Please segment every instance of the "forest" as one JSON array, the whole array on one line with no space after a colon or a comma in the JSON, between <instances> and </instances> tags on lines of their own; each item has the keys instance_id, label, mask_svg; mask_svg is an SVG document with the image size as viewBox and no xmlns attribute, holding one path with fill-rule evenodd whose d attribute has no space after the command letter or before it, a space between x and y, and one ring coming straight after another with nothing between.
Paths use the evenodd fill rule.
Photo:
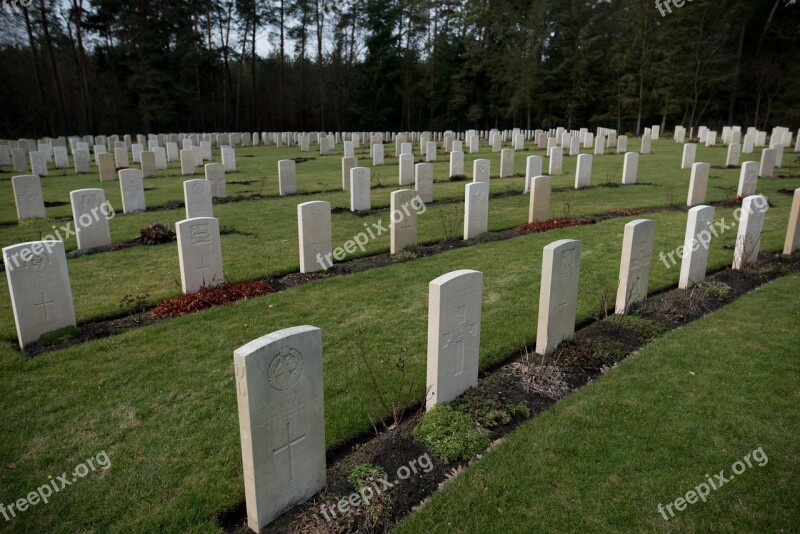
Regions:
<instances>
[{"instance_id":1,"label":"forest","mask_svg":"<svg viewBox=\"0 0 800 534\"><path fill-rule=\"evenodd\" d=\"M207 131L420 130L605 126L636 134L654 123L663 127L736 124L764 129L775 125L796 126L800 119L800 7L796 0L694 0L677 7L674 2L637 0L327 0L323 3L305 0L3 0L0 23L0 137Z\"/></svg>"}]
</instances>

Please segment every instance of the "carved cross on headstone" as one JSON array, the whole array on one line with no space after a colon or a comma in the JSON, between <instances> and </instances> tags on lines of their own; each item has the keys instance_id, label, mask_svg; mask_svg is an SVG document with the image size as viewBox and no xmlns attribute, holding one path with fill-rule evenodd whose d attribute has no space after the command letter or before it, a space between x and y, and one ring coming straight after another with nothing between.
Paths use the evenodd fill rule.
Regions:
<instances>
[{"instance_id":1,"label":"carved cross on headstone","mask_svg":"<svg viewBox=\"0 0 800 534\"><path fill-rule=\"evenodd\" d=\"M469 323L466 314L466 306L460 306L457 310L457 329L447 334L443 334L443 349L449 348L451 345L455 345L456 357L456 371L453 376L458 376L464 372L464 342L470 337L475 337L477 334L476 323Z\"/></svg>"}]
</instances>

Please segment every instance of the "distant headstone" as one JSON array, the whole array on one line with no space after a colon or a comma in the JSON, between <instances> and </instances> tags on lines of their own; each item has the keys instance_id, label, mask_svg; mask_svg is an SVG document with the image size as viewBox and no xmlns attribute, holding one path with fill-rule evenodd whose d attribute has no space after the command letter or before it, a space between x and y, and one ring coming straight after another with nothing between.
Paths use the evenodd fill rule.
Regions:
<instances>
[{"instance_id":1,"label":"distant headstone","mask_svg":"<svg viewBox=\"0 0 800 534\"><path fill-rule=\"evenodd\" d=\"M356 167L351 170L350 185L350 208L352 212L367 211L371 210L371 192L370 188L371 176L370 169L365 167Z\"/></svg>"},{"instance_id":2,"label":"distant headstone","mask_svg":"<svg viewBox=\"0 0 800 534\"><path fill-rule=\"evenodd\" d=\"M734 143L729 145L727 154L726 163L726 167L739 167L740 149L741 148L739 144Z\"/></svg>"},{"instance_id":3,"label":"distant headstone","mask_svg":"<svg viewBox=\"0 0 800 534\"><path fill-rule=\"evenodd\" d=\"M29 152L29 156L31 167L32 173L41 177L45 177L48 176L48 170L47 163L44 157L42 152L37 151Z\"/></svg>"},{"instance_id":4,"label":"distant headstone","mask_svg":"<svg viewBox=\"0 0 800 534\"><path fill-rule=\"evenodd\" d=\"M591 186L592 164L592 155L588 154L580 154L578 157L575 180L575 189L579 189L585 187Z\"/></svg>"},{"instance_id":5,"label":"distant headstone","mask_svg":"<svg viewBox=\"0 0 800 534\"><path fill-rule=\"evenodd\" d=\"M407 189L391 192L390 197L390 254L396 254L409 246L417 244L417 208L422 204L415 190Z\"/></svg>"},{"instance_id":6,"label":"distant headstone","mask_svg":"<svg viewBox=\"0 0 800 534\"><path fill-rule=\"evenodd\" d=\"M403 186L413 184L415 179L414 176L414 160L412 154L401 154L399 157L399 185Z\"/></svg>"},{"instance_id":7,"label":"distant headstone","mask_svg":"<svg viewBox=\"0 0 800 534\"><path fill-rule=\"evenodd\" d=\"M70 198L78 248L82 250L111 245L110 231L108 222L109 214L109 206L106 202L104 190L95 188L70 191Z\"/></svg>"},{"instance_id":8,"label":"distant headstone","mask_svg":"<svg viewBox=\"0 0 800 534\"><path fill-rule=\"evenodd\" d=\"M501 150L501 154L500 175L501 178L514 176L514 162L515 150L507 148Z\"/></svg>"},{"instance_id":9,"label":"distant headstone","mask_svg":"<svg viewBox=\"0 0 800 534\"><path fill-rule=\"evenodd\" d=\"M342 190L348 190L349 186L350 171L358 165L357 159L353 156L347 156L342 158ZM344 143L351 143L349 140Z\"/></svg>"},{"instance_id":10,"label":"distant headstone","mask_svg":"<svg viewBox=\"0 0 800 534\"><path fill-rule=\"evenodd\" d=\"M142 151L140 154L140 161L141 171L143 178L148 178L156 175L156 165L155 154L150 151Z\"/></svg>"},{"instance_id":11,"label":"distant headstone","mask_svg":"<svg viewBox=\"0 0 800 534\"><path fill-rule=\"evenodd\" d=\"M744 198L755 194L757 185L759 169L759 163L754 161L747 161L749 162L744 162L741 168L737 193L737 197Z\"/></svg>"},{"instance_id":12,"label":"distant headstone","mask_svg":"<svg viewBox=\"0 0 800 534\"><path fill-rule=\"evenodd\" d=\"M384 144L376 144L372 146L373 154L373 166L378 166L384 164Z\"/></svg>"},{"instance_id":13,"label":"distant headstone","mask_svg":"<svg viewBox=\"0 0 800 534\"><path fill-rule=\"evenodd\" d=\"M638 176L638 168L639 154L634 152L629 152L625 154L623 168L622 185L628 185L636 183Z\"/></svg>"},{"instance_id":14,"label":"distant headstone","mask_svg":"<svg viewBox=\"0 0 800 534\"><path fill-rule=\"evenodd\" d=\"M115 166L114 157L111 153L101 153L96 155L98 169L101 182L106 182L113 181L117 175Z\"/></svg>"},{"instance_id":15,"label":"distant headstone","mask_svg":"<svg viewBox=\"0 0 800 534\"><path fill-rule=\"evenodd\" d=\"M641 146L640 153L644 155L651 153L652 140L650 135L643 135L641 142Z\"/></svg>"},{"instance_id":16,"label":"distant headstone","mask_svg":"<svg viewBox=\"0 0 800 534\"><path fill-rule=\"evenodd\" d=\"M415 188L423 203L429 203L433 201L433 164L429 163L420 163L415 165Z\"/></svg>"},{"instance_id":17,"label":"distant headstone","mask_svg":"<svg viewBox=\"0 0 800 534\"><path fill-rule=\"evenodd\" d=\"M450 151L450 176L464 176L464 153L461 151Z\"/></svg>"},{"instance_id":18,"label":"distant headstone","mask_svg":"<svg viewBox=\"0 0 800 534\"><path fill-rule=\"evenodd\" d=\"M622 154L627 153L627 145L628 139L626 135L621 135L617 137L617 154Z\"/></svg>"},{"instance_id":19,"label":"distant headstone","mask_svg":"<svg viewBox=\"0 0 800 534\"><path fill-rule=\"evenodd\" d=\"M530 192L531 182L534 177L542 175L543 158L539 156L528 156L526 159L526 167L525 186L524 193L527 194Z\"/></svg>"},{"instance_id":20,"label":"distant headstone","mask_svg":"<svg viewBox=\"0 0 800 534\"><path fill-rule=\"evenodd\" d=\"M687 225L682 253L682 260L679 281L679 288L687 289L704 280L712 234L711 230L714 217L714 206L697 206L690 209L688 213Z\"/></svg>"},{"instance_id":21,"label":"distant headstone","mask_svg":"<svg viewBox=\"0 0 800 534\"><path fill-rule=\"evenodd\" d=\"M741 214L739 221L732 268L741 269L748 263L757 262L766 211L769 207L766 197L759 195L753 195L743 198Z\"/></svg>"},{"instance_id":22,"label":"distant headstone","mask_svg":"<svg viewBox=\"0 0 800 534\"><path fill-rule=\"evenodd\" d=\"M772 177L774 176L775 162L775 149L769 148L771 149L763 149L762 154L759 172L759 177L763 178Z\"/></svg>"},{"instance_id":23,"label":"distant headstone","mask_svg":"<svg viewBox=\"0 0 800 534\"><path fill-rule=\"evenodd\" d=\"M205 217L213 217L212 188L210 180L205 179L191 179L183 182L184 191L186 219Z\"/></svg>"},{"instance_id":24,"label":"distant headstone","mask_svg":"<svg viewBox=\"0 0 800 534\"><path fill-rule=\"evenodd\" d=\"M192 175L195 173L196 165L195 157L191 149L182 149L180 152L180 156L181 172L184 176L188 175Z\"/></svg>"},{"instance_id":25,"label":"distant headstone","mask_svg":"<svg viewBox=\"0 0 800 534\"><path fill-rule=\"evenodd\" d=\"M437 144L433 141L429 141L426 145L425 158L427 162L435 162L437 159Z\"/></svg>"},{"instance_id":26,"label":"distant headstone","mask_svg":"<svg viewBox=\"0 0 800 534\"><path fill-rule=\"evenodd\" d=\"M210 181L212 196L214 198L227 198L226 188L225 171L223 164L218 163L209 163L204 166L206 180Z\"/></svg>"},{"instance_id":27,"label":"distant headstone","mask_svg":"<svg viewBox=\"0 0 800 534\"><path fill-rule=\"evenodd\" d=\"M556 175L561 174L562 170L563 149L560 147L552 147L549 152L549 175Z\"/></svg>"},{"instance_id":28,"label":"distant headstone","mask_svg":"<svg viewBox=\"0 0 800 534\"><path fill-rule=\"evenodd\" d=\"M691 207L702 204L705 202L710 171L710 164L701 162L693 163L687 199L687 206Z\"/></svg>"},{"instance_id":29,"label":"distant headstone","mask_svg":"<svg viewBox=\"0 0 800 534\"><path fill-rule=\"evenodd\" d=\"M310 326L299 326L270 333L239 348L234 352L234 363L248 528L259 533L267 524L286 510L308 499L326 486L326 460L322 357L322 334L320 329Z\"/></svg>"},{"instance_id":30,"label":"distant headstone","mask_svg":"<svg viewBox=\"0 0 800 534\"><path fill-rule=\"evenodd\" d=\"M124 214L145 211L146 209L142 172L138 169L125 169L119 171L119 180Z\"/></svg>"},{"instance_id":31,"label":"distant headstone","mask_svg":"<svg viewBox=\"0 0 800 534\"><path fill-rule=\"evenodd\" d=\"M219 225L218 219L211 217L199 217L190 219L185 219L176 223L176 230L182 289L183 293L193 293L204 287L213 287L224 283Z\"/></svg>"},{"instance_id":32,"label":"distant headstone","mask_svg":"<svg viewBox=\"0 0 800 534\"><path fill-rule=\"evenodd\" d=\"M552 178L548 176L536 176L531 181L529 208L528 223L539 222L549 220L550 216L550 202L552 182Z\"/></svg>"},{"instance_id":33,"label":"distant headstone","mask_svg":"<svg viewBox=\"0 0 800 534\"><path fill-rule=\"evenodd\" d=\"M58 146L53 146L54 160L54 164L55 168L60 169L65 169L69 167L69 160L67 151L66 147ZM88 161L86 167L88 170Z\"/></svg>"},{"instance_id":34,"label":"distant headstone","mask_svg":"<svg viewBox=\"0 0 800 534\"><path fill-rule=\"evenodd\" d=\"M292 159L278 160L278 171L279 193L280 196L284 196L296 194L297 190L296 175L296 162Z\"/></svg>"},{"instance_id":35,"label":"distant headstone","mask_svg":"<svg viewBox=\"0 0 800 534\"><path fill-rule=\"evenodd\" d=\"M300 273L309 273L325 269L331 264L332 248L331 205L328 201L312 201L297 205L300 264Z\"/></svg>"},{"instance_id":36,"label":"distant headstone","mask_svg":"<svg viewBox=\"0 0 800 534\"><path fill-rule=\"evenodd\" d=\"M173 142L167 142L166 145L167 162L175 162L179 161L179 154L178 147L177 143Z\"/></svg>"},{"instance_id":37,"label":"distant headstone","mask_svg":"<svg viewBox=\"0 0 800 534\"><path fill-rule=\"evenodd\" d=\"M466 185L465 190L464 238L466 240L476 237L488 230L489 183L484 182L474 182Z\"/></svg>"},{"instance_id":38,"label":"distant headstone","mask_svg":"<svg viewBox=\"0 0 800 534\"><path fill-rule=\"evenodd\" d=\"M684 170L691 169L695 161L696 155L696 151L697 145L692 143L688 143L684 145L682 158L681 169Z\"/></svg>"},{"instance_id":39,"label":"distant headstone","mask_svg":"<svg viewBox=\"0 0 800 534\"><path fill-rule=\"evenodd\" d=\"M652 220L642 219L637 219L626 224L624 230L622 253L620 267L618 288L616 298L616 314L626 314L632 305L645 299L647 294L654 236L656 223Z\"/></svg>"},{"instance_id":40,"label":"distant headstone","mask_svg":"<svg viewBox=\"0 0 800 534\"><path fill-rule=\"evenodd\" d=\"M19 344L22 349L37 341L43 334L76 324L64 245L62 241L34 241L9 246L2 249L3 258Z\"/></svg>"},{"instance_id":41,"label":"distant headstone","mask_svg":"<svg viewBox=\"0 0 800 534\"><path fill-rule=\"evenodd\" d=\"M163 147L152 147L152 153L154 154L155 162L155 170L166 170L168 167L166 152Z\"/></svg>"},{"instance_id":42,"label":"distant headstone","mask_svg":"<svg viewBox=\"0 0 800 534\"><path fill-rule=\"evenodd\" d=\"M11 154L12 162L14 172L28 172L28 164L26 158L25 151L19 148L15 148L10 150Z\"/></svg>"},{"instance_id":43,"label":"distant headstone","mask_svg":"<svg viewBox=\"0 0 800 534\"><path fill-rule=\"evenodd\" d=\"M18 220L22 220L28 218L45 218L46 214L40 178L36 175L23 175L12 177L12 187L15 200Z\"/></svg>"},{"instance_id":44,"label":"distant headstone","mask_svg":"<svg viewBox=\"0 0 800 534\"><path fill-rule=\"evenodd\" d=\"M237 172L236 160L235 153L235 148L221 148L221 158L222 164L224 168L224 172L229 173Z\"/></svg>"},{"instance_id":45,"label":"distant headstone","mask_svg":"<svg viewBox=\"0 0 800 534\"><path fill-rule=\"evenodd\" d=\"M551 243L544 248L542 264L537 331L536 352L541 355L550 355L561 342L572 338L574 334L582 247L581 241L565 239Z\"/></svg>"},{"instance_id":46,"label":"distant headstone","mask_svg":"<svg viewBox=\"0 0 800 534\"><path fill-rule=\"evenodd\" d=\"M481 182L490 183L490 170L491 164L490 160L486 159L477 159L473 161L473 182Z\"/></svg>"},{"instance_id":47,"label":"distant headstone","mask_svg":"<svg viewBox=\"0 0 800 534\"><path fill-rule=\"evenodd\" d=\"M430 282L429 289L427 364L427 389L426 408L430 409L437 404L451 401L468 389L477 385L479 360L483 273L471 270L458 270L443 275Z\"/></svg>"},{"instance_id":48,"label":"distant headstone","mask_svg":"<svg viewBox=\"0 0 800 534\"><path fill-rule=\"evenodd\" d=\"M606 139L604 135L600 135L595 139L594 151L594 155L604 155Z\"/></svg>"}]
</instances>

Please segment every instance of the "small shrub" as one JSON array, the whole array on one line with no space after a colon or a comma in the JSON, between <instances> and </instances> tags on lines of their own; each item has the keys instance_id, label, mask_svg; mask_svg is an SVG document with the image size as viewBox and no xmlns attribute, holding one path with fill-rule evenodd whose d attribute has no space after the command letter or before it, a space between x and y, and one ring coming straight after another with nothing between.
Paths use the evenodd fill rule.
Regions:
<instances>
[{"instance_id":1,"label":"small shrub","mask_svg":"<svg viewBox=\"0 0 800 534\"><path fill-rule=\"evenodd\" d=\"M709 296L721 300L725 298L730 294L731 288L730 286L722 282L714 281L704 281L697 284L696 289L698 292L702 292L704 296Z\"/></svg>"},{"instance_id":2,"label":"small shrub","mask_svg":"<svg viewBox=\"0 0 800 534\"><path fill-rule=\"evenodd\" d=\"M384 478L387 474L382 467L368 463L364 463L356 466L350 471L347 478L350 483L357 491L365 487L369 486L370 482L375 480Z\"/></svg>"},{"instance_id":3,"label":"small shrub","mask_svg":"<svg viewBox=\"0 0 800 534\"><path fill-rule=\"evenodd\" d=\"M427 412L412 433L415 439L425 445L432 451L447 461L464 460L474 457L488 447L490 440L484 431L480 430L470 416L457 410L449 404L439 404Z\"/></svg>"},{"instance_id":4,"label":"small shrub","mask_svg":"<svg viewBox=\"0 0 800 534\"><path fill-rule=\"evenodd\" d=\"M666 328L652 320L634 315L622 315L616 314L608 317L608 321L635 334L636 336L645 341L660 337L666 332Z\"/></svg>"},{"instance_id":5,"label":"small shrub","mask_svg":"<svg viewBox=\"0 0 800 534\"><path fill-rule=\"evenodd\" d=\"M140 235L134 240L137 242L144 245L153 245L172 242L176 239L176 235L169 224L164 224L156 223L140 230Z\"/></svg>"}]
</instances>

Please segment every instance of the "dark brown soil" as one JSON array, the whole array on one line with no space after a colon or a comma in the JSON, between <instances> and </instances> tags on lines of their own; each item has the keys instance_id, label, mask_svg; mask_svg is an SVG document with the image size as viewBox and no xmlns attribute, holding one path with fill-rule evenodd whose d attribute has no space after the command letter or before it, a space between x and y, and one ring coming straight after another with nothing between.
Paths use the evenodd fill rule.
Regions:
<instances>
[{"instance_id":1,"label":"dark brown soil","mask_svg":"<svg viewBox=\"0 0 800 534\"><path fill-rule=\"evenodd\" d=\"M776 254L762 254L758 262L741 271L725 269L707 278L708 283L687 290L673 289L651 296L629 314L641 318L643 327L628 323L616 316L606 319L607 310L599 310L599 319L578 330L573 340L562 343L550 359L536 355L532 347L526 347L509 357L502 365L482 373L478 386L453 402L466 407L487 398L502 405L525 403L532 417L545 410L562 398L614 368L617 363L667 331L684 325L735 300L755 288L788 272L800 271L800 253L789 257ZM327 487L309 501L293 508L269 525L269 532L280 533L320 532L324 533L385 532L441 487L457 476L466 465L479 460L480 456L468 461L447 463L414 440L411 433L422 415L420 402L414 407L415 413L387 430L364 436L328 452ZM336 508L337 503L356 491L347 479L352 469L363 462L381 466L393 484L368 505L352 507L343 515ZM245 502L217 516L217 523L226 532L240 534L247 533ZM515 416L508 422L488 429L493 447L526 420L523 416ZM398 480L398 469L426 455L431 459L430 468L411 475L407 480ZM708 288L727 288L724 295Z\"/></svg>"}]
</instances>

